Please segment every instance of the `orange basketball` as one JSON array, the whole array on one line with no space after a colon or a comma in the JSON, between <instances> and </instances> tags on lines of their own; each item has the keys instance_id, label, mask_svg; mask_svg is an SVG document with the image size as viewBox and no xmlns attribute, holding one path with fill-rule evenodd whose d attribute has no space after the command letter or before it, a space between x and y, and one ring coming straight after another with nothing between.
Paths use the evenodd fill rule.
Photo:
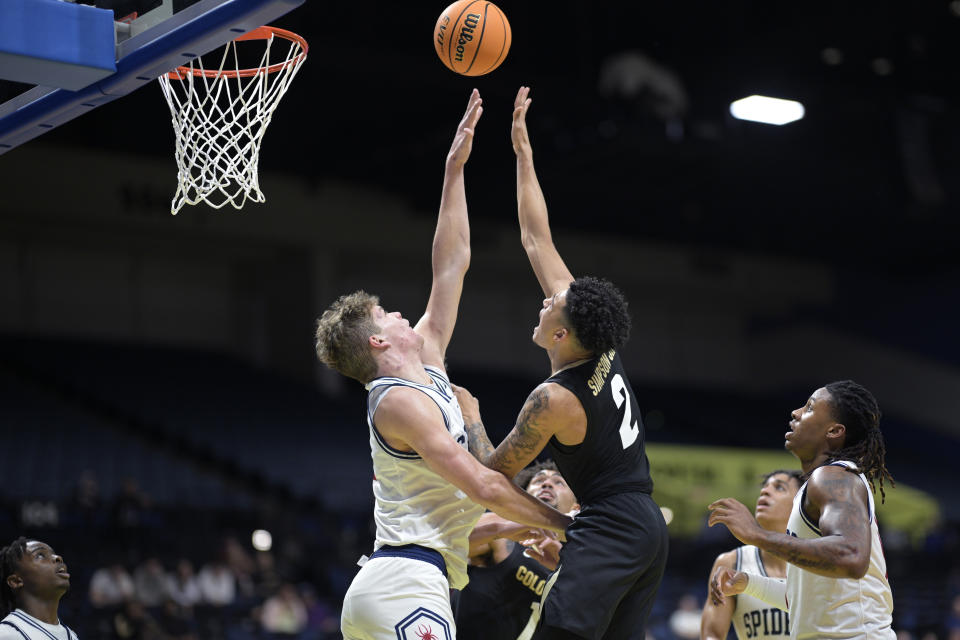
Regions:
<instances>
[{"instance_id":1,"label":"orange basketball","mask_svg":"<svg viewBox=\"0 0 960 640\"><path fill-rule=\"evenodd\" d=\"M446 66L457 73L468 76L484 75L496 69L505 59L511 44L511 28L503 12L494 3L484 0L458 0L445 9L436 23L434 41L436 52Z\"/></svg>"}]
</instances>

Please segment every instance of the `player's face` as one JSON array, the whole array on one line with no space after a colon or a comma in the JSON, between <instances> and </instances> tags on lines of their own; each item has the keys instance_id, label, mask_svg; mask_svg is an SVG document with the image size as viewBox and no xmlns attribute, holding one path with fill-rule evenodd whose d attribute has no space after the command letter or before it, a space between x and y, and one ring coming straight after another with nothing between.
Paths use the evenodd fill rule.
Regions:
<instances>
[{"instance_id":1,"label":"player's face","mask_svg":"<svg viewBox=\"0 0 960 640\"><path fill-rule=\"evenodd\" d=\"M755 515L757 522L764 528L772 531L785 532L792 507L793 500L799 488L799 484L796 479L786 474L779 473L771 476L765 481L756 504Z\"/></svg>"},{"instance_id":2,"label":"player's face","mask_svg":"<svg viewBox=\"0 0 960 640\"><path fill-rule=\"evenodd\" d=\"M551 346L551 336L556 329L564 325L564 314L563 310L566 305L566 301L567 289L555 294L552 297L543 299L542 307L539 314L539 320L538 325L534 328L532 339L538 345L544 348Z\"/></svg>"},{"instance_id":3,"label":"player's face","mask_svg":"<svg viewBox=\"0 0 960 640\"><path fill-rule=\"evenodd\" d=\"M409 347L419 350L422 346L423 338L413 330L408 320L404 318L399 311L388 312L377 304L371 311L372 318L380 328L380 334L384 335L391 344L402 348Z\"/></svg>"},{"instance_id":4,"label":"player's face","mask_svg":"<svg viewBox=\"0 0 960 640\"><path fill-rule=\"evenodd\" d=\"M19 588L43 598L54 598L66 592L70 585L69 580L70 576L61 556L57 555L47 544L37 541L27 541L26 550L11 578L18 577L21 584Z\"/></svg>"},{"instance_id":5,"label":"player's face","mask_svg":"<svg viewBox=\"0 0 960 640\"><path fill-rule=\"evenodd\" d=\"M576 504L576 499L572 491L558 472L553 470L545 469L540 471L532 478L527 487L527 492L548 505L562 512L566 513L573 509Z\"/></svg>"},{"instance_id":6,"label":"player's face","mask_svg":"<svg viewBox=\"0 0 960 640\"><path fill-rule=\"evenodd\" d=\"M836 422L833 417L830 402L831 396L825 388L819 388L812 394L805 405L791 412L790 430L785 434L785 448L798 457L802 459L815 456L824 446L827 430Z\"/></svg>"}]
</instances>

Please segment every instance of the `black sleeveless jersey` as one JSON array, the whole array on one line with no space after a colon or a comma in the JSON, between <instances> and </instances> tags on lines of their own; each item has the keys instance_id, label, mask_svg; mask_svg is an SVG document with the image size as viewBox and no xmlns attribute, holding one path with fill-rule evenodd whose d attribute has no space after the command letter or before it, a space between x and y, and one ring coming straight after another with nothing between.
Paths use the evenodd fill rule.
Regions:
<instances>
[{"instance_id":1,"label":"black sleeveless jersey","mask_svg":"<svg viewBox=\"0 0 960 640\"><path fill-rule=\"evenodd\" d=\"M560 472L582 505L619 493L631 492L652 493L653 483L645 450L645 434L639 408L619 356L613 349L573 368L561 370L546 381L559 384L573 392L579 400L586 415L587 425L584 442L573 446L562 445L554 436L549 442L550 452Z\"/></svg>"},{"instance_id":2,"label":"black sleeveless jersey","mask_svg":"<svg viewBox=\"0 0 960 640\"><path fill-rule=\"evenodd\" d=\"M469 583L460 593L456 616L457 640L515 640L527 624L532 611L531 605L539 602L551 571L536 561L524 555L524 547L515 543L510 555L497 565L486 567L468 566Z\"/></svg>"}]
</instances>

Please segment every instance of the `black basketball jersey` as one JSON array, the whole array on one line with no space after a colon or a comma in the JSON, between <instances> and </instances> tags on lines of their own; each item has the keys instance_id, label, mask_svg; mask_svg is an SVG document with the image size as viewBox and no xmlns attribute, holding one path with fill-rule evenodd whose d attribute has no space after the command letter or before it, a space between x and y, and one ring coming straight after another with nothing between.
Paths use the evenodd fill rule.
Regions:
<instances>
[{"instance_id":1,"label":"black basketball jersey","mask_svg":"<svg viewBox=\"0 0 960 640\"><path fill-rule=\"evenodd\" d=\"M547 382L557 383L568 389L577 396L586 415L587 425L584 442L573 446L562 445L554 436L549 442L550 452L560 472L582 505L617 493L630 492L652 493L653 483L645 450L645 434L639 408L619 356L614 350L610 350L586 362L574 367L562 370L549 378Z\"/></svg>"},{"instance_id":2,"label":"black basketball jersey","mask_svg":"<svg viewBox=\"0 0 960 640\"><path fill-rule=\"evenodd\" d=\"M515 640L530 619L532 603L538 604L551 571L536 561L524 555L524 547L515 543L510 555L497 565L486 567L468 566L469 583L460 593L456 616L457 640Z\"/></svg>"}]
</instances>

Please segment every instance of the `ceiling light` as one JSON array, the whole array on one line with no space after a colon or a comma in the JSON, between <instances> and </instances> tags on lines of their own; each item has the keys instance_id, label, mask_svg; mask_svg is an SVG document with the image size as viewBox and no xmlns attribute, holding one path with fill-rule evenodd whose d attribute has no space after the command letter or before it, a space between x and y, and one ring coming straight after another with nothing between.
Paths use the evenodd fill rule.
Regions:
<instances>
[{"instance_id":1,"label":"ceiling light","mask_svg":"<svg viewBox=\"0 0 960 640\"><path fill-rule=\"evenodd\" d=\"M733 102L730 106L730 114L738 119L777 125L783 125L803 118L805 113L804 107L800 102L757 95L753 95Z\"/></svg>"}]
</instances>

